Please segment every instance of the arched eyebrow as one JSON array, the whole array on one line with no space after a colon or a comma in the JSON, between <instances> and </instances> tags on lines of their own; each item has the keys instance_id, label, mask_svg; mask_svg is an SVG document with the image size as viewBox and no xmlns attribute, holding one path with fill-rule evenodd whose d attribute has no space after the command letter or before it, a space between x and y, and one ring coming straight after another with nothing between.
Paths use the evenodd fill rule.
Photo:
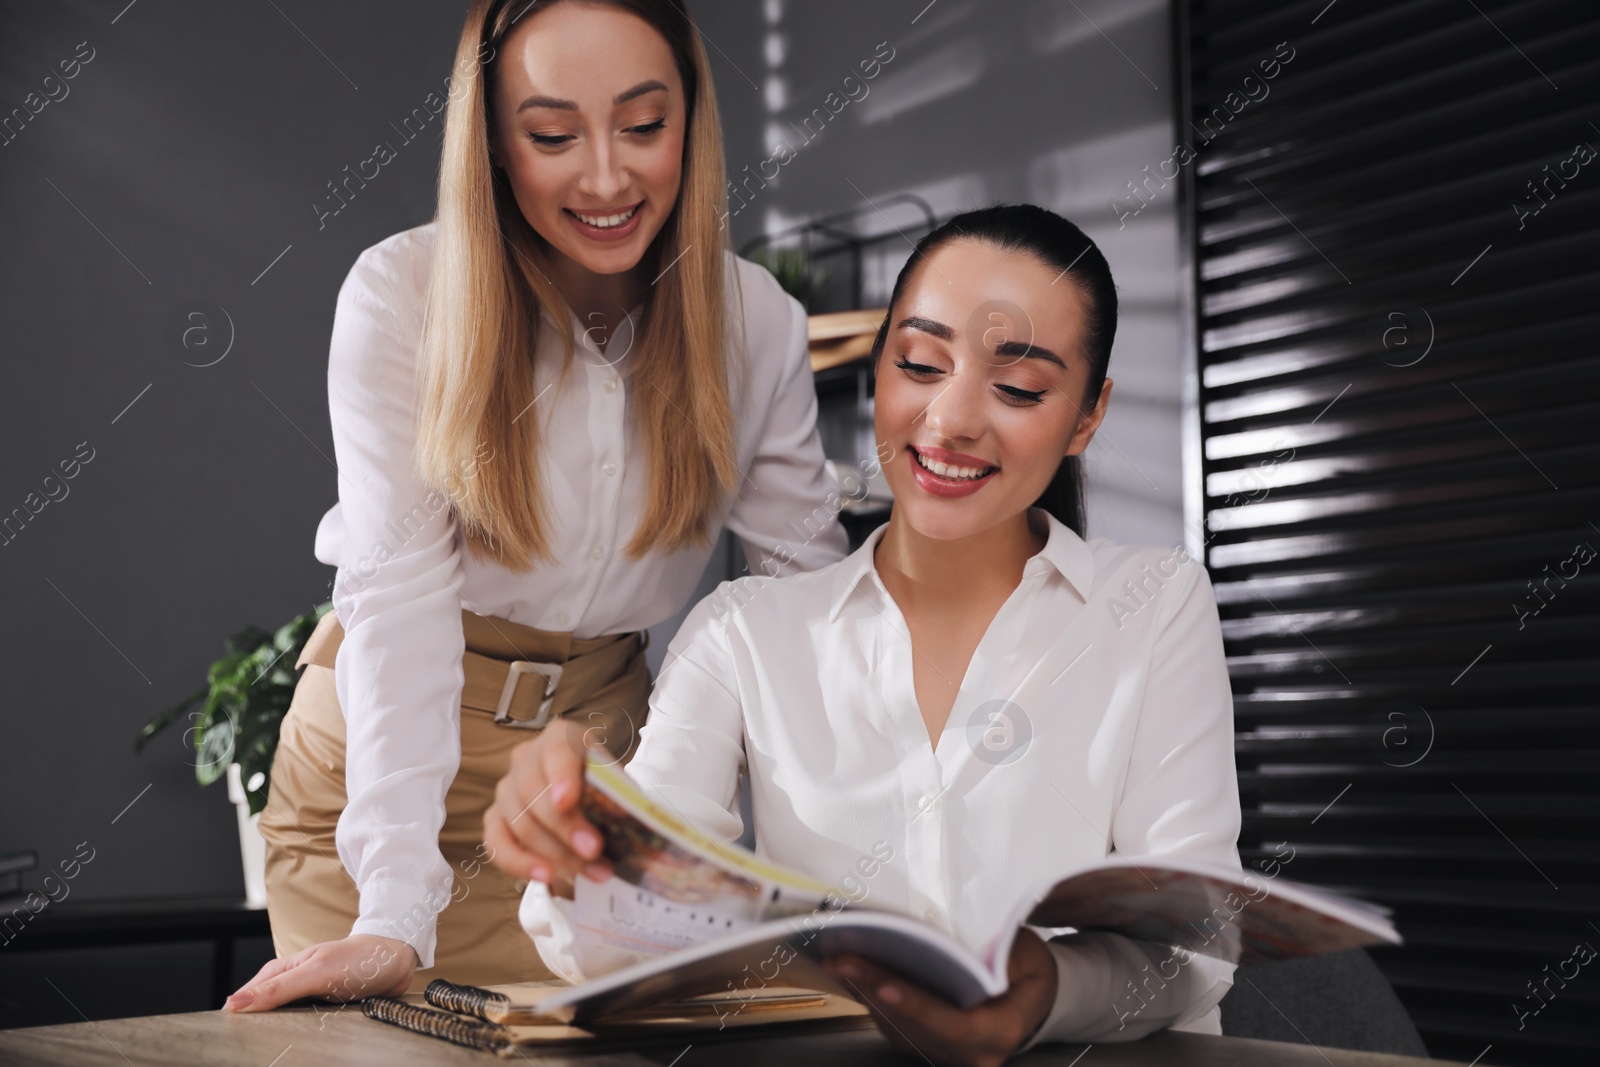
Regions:
<instances>
[{"instance_id":1,"label":"arched eyebrow","mask_svg":"<svg viewBox=\"0 0 1600 1067\"><path fill-rule=\"evenodd\" d=\"M517 114L526 109L539 107L565 110L578 110L578 103L569 100L540 95L534 95L525 99L517 108ZM613 99L613 105L619 105L637 97L653 91L668 91L666 85L654 79L642 82L635 86L616 95Z\"/></svg>"},{"instance_id":2,"label":"arched eyebrow","mask_svg":"<svg viewBox=\"0 0 1600 1067\"><path fill-rule=\"evenodd\" d=\"M1053 351L1027 342L1017 341L1004 341L996 346L995 355L1000 356L1043 359L1066 369L1066 365ZM896 329L905 328L918 330L948 342L954 339L955 333L949 326L921 316L909 316L896 323Z\"/></svg>"},{"instance_id":3,"label":"arched eyebrow","mask_svg":"<svg viewBox=\"0 0 1600 1067\"><path fill-rule=\"evenodd\" d=\"M896 323L896 329L907 328L922 331L947 342L954 339L954 331L946 325L922 316L909 316Z\"/></svg>"},{"instance_id":4,"label":"arched eyebrow","mask_svg":"<svg viewBox=\"0 0 1600 1067\"><path fill-rule=\"evenodd\" d=\"M1005 341L996 346L995 354L1001 356L1012 356L1022 358L1037 358L1052 362L1066 370L1066 364L1052 351L1026 342L1016 341Z\"/></svg>"}]
</instances>

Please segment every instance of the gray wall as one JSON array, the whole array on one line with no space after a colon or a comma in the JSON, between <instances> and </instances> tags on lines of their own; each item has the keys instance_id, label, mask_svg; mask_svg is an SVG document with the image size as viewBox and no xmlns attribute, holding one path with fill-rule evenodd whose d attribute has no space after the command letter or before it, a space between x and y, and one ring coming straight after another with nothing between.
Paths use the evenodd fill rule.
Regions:
<instances>
[{"instance_id":1,"label":"gray wall","mask_svg":"<svg viewBox=\"0 0 1600 1067\"><path fill-rule=\"evenodd\" d=\"M1181 534L1177 240L1173 183L1121 223L1112 201L1138 205L1126 185L1173 154L1173 102L1167 0L947 0L865 4L851 0L764 0L741 5L742 19L705 19L712 52L737 68L731 80L719 66L719 98L725 105L730 178L741 181L770 172L779 141L795 152L764 189L751 179L748 203L733 217L736 246L757 235L910 192L927 200L940 217L993 202L1033 202L1059 212L1083 227L1105 252L1118 282L1122 318L1110 368L1115 384L1110 416L1088 455L1090 535L1132 542L1178 544ZM887 244L871 265L865 301L883 305L911 243ZM883 41L894 56L862 90L843 82ZM905 227L915 215L887 209L871 228ZM803 125L818 107L835 115Z\"/></svg>"},{"instance_id":2,"label":"gray wall","mask_svg":"<svg viewBox=\"0 0 1600 1067\"><path fill-rule=\"evenodd\" d=\"M251 622L271 627L327 597L332 572L311 556L315 522L336 497L324 372L336 291L362 248L431 217L438 129L405 145L393 127L448 75L461 3L139 3L79 1L5 5L0 18L0 111L8 114L44 82L86 40L94 56L0 152L0 230L6 242L0 300L5 350L0 405L0 511L9 513L85 440L95 455L0 553L6 625L0 672L8 681L0 802L0 849L35 848L49 867L88 840L96 857L73 882L71 899L242 894L233 811L222 784L199 790L178 729L135 757L131 740L146 718L196 688L226 635ZM322 229L313 206L328 196L327 183L368 157L379 140L395 145L399 155ZM209 345L182 347L185 314L209 308Z\"/></svg>"},{"instance_id":3,"label":"gray wall","mask_svg":"<svg viewBox=\"0 0 1600 1067\"><path fill-rule=\"evenodd\" d=\"M0 115L36 92L59 95L0 147L1 318L5 351L0 392L0 515L61 492L0 548L0 590L6 610L0 672L8 681L0 777L0 851L32 847L50 867L87 840L97 855L72 884L74 899L240 894L233 812L221 785L198 790L178 730L136 758L131 741L145 719L196 687L225 636L249 621L271 627L326 597L333 572L312 558L314 524L336 497L323 375L335 293L362 248L431 217L438 128L404 146L393 127L448 75L463 2L234 3L0 2ZM1111 417L1092 453L1091 531L1120 539L1174 543L1179 533L1175 240L1169 195L1119 230L1109 204L1124 183L1171 152L1165 6L1157 0L855 3L699 2L693 5L707 39L725 119L731 173L770 155L769 127L817 105L882 40L896 51L863 101L849 105L733 226L737 244L768 226L834 212L905 189L922 194L943 214L993 200L1031 200L1067 213L1102 242L1121 284L1126 316L1111 368L1119 383ZM399 155L322 229L316 215L330 182L385 140ZM186 314L206 311L208 347L182 346ZM83 444L92 457L69 481L44 481ZM92 48L65 86L46 77ZM659 658L672 626L658 630L651 652ZM879 264L885 291L899 261Z\"/></svg>"}]
</instances>

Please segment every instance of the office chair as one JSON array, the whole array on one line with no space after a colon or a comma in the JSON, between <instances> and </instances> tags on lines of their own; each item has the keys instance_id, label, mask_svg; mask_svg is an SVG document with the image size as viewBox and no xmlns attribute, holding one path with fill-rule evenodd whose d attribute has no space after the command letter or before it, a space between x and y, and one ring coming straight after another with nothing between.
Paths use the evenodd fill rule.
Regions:
<instances>
[{"instance_id":1,"label":"office chair","mask_svg":"<svg viewBox=\"0 0 1600 1067\"><path fill-rule=\"evenodd\" d=\"M1362 948L1347 951L1237 968L1232 988L1220 1003L1224 1035L1423 1057L1430 1057L1415 1026L1385 976Z\"/></svg>"}]
</instances>

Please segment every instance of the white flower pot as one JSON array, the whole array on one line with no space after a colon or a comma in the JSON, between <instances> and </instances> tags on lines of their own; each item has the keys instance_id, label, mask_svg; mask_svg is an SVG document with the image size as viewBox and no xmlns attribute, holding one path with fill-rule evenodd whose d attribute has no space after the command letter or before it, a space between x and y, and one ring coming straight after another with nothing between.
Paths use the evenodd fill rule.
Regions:
<instances>
[{"instance_id":1,"label":"white flower pot","mask_svg":"<svg viewBox=\"0 0 1600 1067\"><path fill-rule=\"evenodd\" d=\"M259 814L251 814L239 763L231 763L227 770L229 799L235 804L239 832L242 864L247 904L256 907L264 907L267 902L264 874L265 862L265 843L258 830Z\"/></svg>"}]
</instances>

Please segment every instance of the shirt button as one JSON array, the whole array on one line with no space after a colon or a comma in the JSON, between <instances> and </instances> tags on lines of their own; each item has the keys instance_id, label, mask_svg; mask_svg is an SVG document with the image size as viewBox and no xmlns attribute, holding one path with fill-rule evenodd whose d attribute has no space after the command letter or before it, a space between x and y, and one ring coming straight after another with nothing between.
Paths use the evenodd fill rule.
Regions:
<instances>
[{"instance_id":1,"label":"shirt button","mask_svg":"<svg viewBox=\"0 0 1600 1067\"><path fill-rule=\"evenodd\" d=\"M561 627L566 627L570 621L570 616L565 611L556 613L555 620L556 624Z\"/></svg>"},{"instance_id":2,"label":"shirt button","mask_svg":"<svg viewBox=\"0 0 1600 1067\"><path fill-rule=\"evenodd\" d=\"M930 924L938 922L938 912L934 907L929 907L924 910L923 915L924 920Z\"/></svg>"},{"instance_id":3,"label":"shirt button","mask_svg":"<svg viewBox=\"0 0 1600 1067\"><path fill-rule=\"evenodd\" d=\"M529 884L528 880L518 879L513 884L514 890L520 894L526 890Z\"/></svg>"},{"instance_id":4,"label":"shirt button","mask_svg":"<svg viewBox=\"0 0 1600 1067\"><path fill-rule=\"evenodd\" d=\"M936 802L936 798L929 795L922 795L918 801L918 810L921 812L926 812L931 810Z\"/></svg>"},{"instance_id":5,"label":"shirt button","mask_svg":"<svg viewBox=\"0 0 1600 1067\"><path fill-rule=\"evenodd\" d=\"M593 545L591 552L592 558L599 559L605 555L604 545L597 543Z\"/></svg>"},{"instance_id":6,"label":"shirt button","mask_svg":"<svg viewBox=\"0 0 1600 1067\"><path fill-rule=\"evenodd\" d=\"M617 463L609 461L603 464L602 469L603 473L608 476L614 476L617 471Z\"/></svg>"},{"instance_id":7,"label":"shirt button","mask_svg":"<svg viewBox=\"0 0 1600 1067\"><path fill-rule=\"evenodd\" d=\"M618 387L618 380L613 376L609 376L604 380L603 387L606 392L611 393L615 392Z\"/></svg>"}]
</instances>

